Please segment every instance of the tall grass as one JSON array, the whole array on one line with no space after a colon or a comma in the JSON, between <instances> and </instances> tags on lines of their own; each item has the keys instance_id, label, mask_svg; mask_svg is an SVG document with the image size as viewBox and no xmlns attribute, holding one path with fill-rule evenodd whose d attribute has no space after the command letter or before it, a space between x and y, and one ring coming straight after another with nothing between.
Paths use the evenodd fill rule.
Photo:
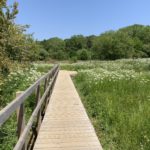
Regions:
<instances>
[{"instance_id":1,"label":"tall grass","mask_svg":"<svg viewBox=\"0 0 150 150\"><path fill-rule=\"evenodd\" d=\"M149 150L150 148L150 100L150 81L149 62L141 60L139 62L131 61L127 61L129 62L123 60L118 62L99 62L99 65L95 64L97 67L94 69L86 69L78 70L78 75L74 79L75 84L81 96L83 102L96 130L98 136L101 142L104 149L105 150Z\"/></svg>"},{"instance_id":2,"label":"tall grass","mask_svg":"<svg viewBox=\"0 0 150 150\"><path fill-rule=\"evenodd\" d=\"M89 116L95 127L98 136L103 146L104 150L150 150L150 107L150 59L139 59L137 60L128 60L106 61L100 61L82 62L70 64L61 64L61 69L74 70L78 71L78 75L74 79L75 84L80 94ZM15 92L18 90L24 90L31 84L40 76L43 75L39 72L43 73L48 71L52 66L51 64L35 64L35 65L24 70L20 69L17 71L13 72L6 78L0 81L0 105L1 109L9 103L15 96ZM16 113L0 128L0 149L3 150L8 149L6 150L12 149L15 144L17 140L16 133ZM33 110L35 103L35 95L33 94L26 102L26 119L27 121Z\"/></svg>"}]
</instances>

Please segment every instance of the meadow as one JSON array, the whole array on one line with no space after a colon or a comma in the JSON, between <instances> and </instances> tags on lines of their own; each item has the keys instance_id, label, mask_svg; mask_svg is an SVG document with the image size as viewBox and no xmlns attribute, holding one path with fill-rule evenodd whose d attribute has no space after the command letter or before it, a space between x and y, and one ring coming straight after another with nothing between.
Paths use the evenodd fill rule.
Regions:
<instances>
[{"instance_id":1,"label":"meadow","mask_svg":"<svg viewBox=\"0 0 150 150\"><path fill-rule=\"evenodd\" d=\"M20 10L18 7L18 2L9 2L6 0L1 0L0 3L0 110L7 106L16 96L16 91L23 91L26 89L53 66L53 62L64 61L60 63L61 69L72 70L76 70L79 74L72 78L88 114L95 128L97 135L100 140L104 150L150 150L150 98L150 59L134 59L137 58L150 58L150 25L144 25L136 24L121 28L117 30L112 30L87 36L83 35L72 35L70 38L64 39L57 37L50 38L46 40L43 36L44 34L41 32L42 26L38 30L42 33L43 41L40 37L42 41L35 39L32 33L26 32L30 25L25 25L17 24L16 18ZM4 125L0 127L0 150L12 150L17 140L16 127L16 113L14 113L8 121ZM35 94L33 93L25 102L25 117L26 123L35 107ZM72 6L78 8L79 4L77 2L77 6ZM80 30L76 33L82 33ZM135 10L133 14L137 14ZM71 15L70 11L67 15ZM64 19L56 19L60 21ZM80 19L79 15L76 17ZM59 28L61 29L61 22ZM38 15L38 21L40 16ZM91 21L89 17L87 19ZM46 30L51 31L51 29Z\"/></svg>"},{"instance_id":2,"label":"meadow","mask_svg":"<svg viewBox=\"0 0 150 150\"><path fill-rule=\"evenodd\" d=\"M149 108L150 102L150 59L138 59L134 60L126 60L108 61L88 62L82 63L84 62L67 65L62 65L64 69L78 70L78 75L73 79L77 89L80 94L82 100L89 116L94 126L100 141L104 149L105 150L150 150L150 125L149 127L150 119L150 106Z\"/></svg>"},{"instance_id":3,"label":"meadow","mask_svg":"<svg viewBox=\"0 0 150 150\"><path fill-rule=\"evenodd\" d=\"M75 70L78 72L77 76L73 77L73 80L88 114L94 126L99 139L102 145L104 150L150 150L150 125L149 127L150 119L150 106L150 59L121 59L123 60L109 61L89 61L73 63L60 63L61 69L71 70ZM1 79L0 86L0 103L1 109L7 105L15 96L16 91L24 90L32 84L36 80L51 68L54 64L46 63L36 63L26 66L20 66L16 67L16 70L11 71L9 75ZM0 149L5 150L5 149L9 150L14 146L17 140L16 131L16 113L0 128ZM35 105L35 98L33 94L32 96L27 99L26 104L26 121L32 112Z\"/></svg>"}]
</instances>

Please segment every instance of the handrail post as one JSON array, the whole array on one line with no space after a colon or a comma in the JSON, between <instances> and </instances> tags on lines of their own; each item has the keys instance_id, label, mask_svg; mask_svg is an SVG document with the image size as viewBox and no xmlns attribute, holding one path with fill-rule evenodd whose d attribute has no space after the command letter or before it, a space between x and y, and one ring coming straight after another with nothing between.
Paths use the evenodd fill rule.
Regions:
<instances>
[{"instance_id":1,"label":"handrail post","mask_svg":"<svg viewBox=\"0 0 150 150\"><path fill-rule=\"evenodd\" d=\"M45 100L45 104L44 113L45 114L47 108L48 102L49 104L50 92L51 88L49 88L49 90ZM46 81L47 81L46 84L46 89L49 84L50 84L52 76L53 76L53 71L48 77ZM44 85L44 87L45 87L45 86Z\"/></svg>"},{"instance_id":2,"label":"handrail post","mask_svg":"<svg viewBox=\"0 0 150 150\"><path fill-rule=\"evenodd\" d=\"M38 132L41 125L42 119L41 114L41 110L40 108L37 116L37 130L36 128L37 132ZM40 85L38 85L36 93L36 105L38 105L38 103L40 100L40 95L41 97L40 92Z\"/></svg>"},{"instance_id":3,"label":"handrail post","mask_svg":"<svg viewBox=\"0 0 150 150\"><path fill-rule=\"evenodd\" d=\"M40 108L37 115L37 119L35 128L32 128L33 132L33 133L30 138L28 145L28 148L26 149L30 149L28 150L33 149L34 144L38 134L41 124L42 120L41 113L41 108ZM40 84L39 84L36 89L35 92L36 100L36 102L35 109L40 101L41 96L40 89Z\"/></svg>"},{"instance_id":4,"label":"handrail post","mask_svg":"<svg viewBox=\"0 0 150 150\"><path fill-rule=\"evenodd\" d=\"M45 78L44 85L44 93L46 91L47 85L47 78Z\"/></svg>"},{"instance_id":5,"label":"handrail post","mask_svg":"<svg viewBox=\"0 0 150 150\"><path fill-rule=\"evenodd\" d=\"M49 78L48 84L50 84L51 80L53 75L51 74L50 73ZM49 102L51 91L51 86L48 93L48 100Z\"/></svg>"},{"instance_id":6,"label":"handrail post","mask_svg":"<svg viewBox=\"0 0 150 150\"><path fill-rule=\"evenodd\" d=\"M24 109L24 105L23 102L17 110L17 131L18 139L19 139L25 127L25 120ZM20 96L23 92L22 91L18 91L17 93L16 91L16 97ZM22 149L22 150L26 150L26 145L25 143Z\"/></svg>"},{"instance_id":7,"label":"handrail post","mask_svg":"<svg viewBox=\"0 0 150 150\"><path fill-rule=\"evenodd\" d=\"M45 109L47 100L47 95L46 95L44 104L42 110L42 121L45 113ZM48 85L47 81L48 83L48 78L45 78L44 83L44 93L46 90Z\"/></svg>"}]
</instances>

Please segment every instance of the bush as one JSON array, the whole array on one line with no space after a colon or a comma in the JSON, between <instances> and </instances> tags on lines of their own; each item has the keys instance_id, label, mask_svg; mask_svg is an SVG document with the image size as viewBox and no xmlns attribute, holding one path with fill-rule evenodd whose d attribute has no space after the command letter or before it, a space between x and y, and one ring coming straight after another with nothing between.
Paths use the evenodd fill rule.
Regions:
<instances>
[{"instance_id":1,"label":"bush","mask_svg":"<svg viewBox=\"0 0 150 150\"><path fill-rule=\"evenodd\" d=\"M87 60L91 57L88 55L90 55L87 49L80 49L82 50L78 50L77 55L78 59L81 60Z\"/></svg>"},{"instance_id":2,"label":"bush","mask_svg":"<svg viewBox=\"0 0 150 150\"><path fill-rule=\"evenodd\" d=\"M50 53L51 58L59 60L64 60L68 58L67 54L62 50L57 50L59 51L51 51L51 55Z\"/></svg>"},{"instance_id":3,"label":"bush","mask_svg":"<svg viewBox=\"0 0 150 150\"><path fill-rule=\"evenodd\" d=\"M48 52L44 49L41 49L39 55L40 55L39 58L40 60L44 60L49 56Z\"/></svg>"},{"instance_id":4,"label":"bush","mask_svg":"<svg viewBox=\"0 0 150 150\"><path fill-rule=\"evenodd\" d=\"M77 60L78 60L76 56L70 58L70 62L73 63L77 62Z\"/></svg>"}]
</instances>

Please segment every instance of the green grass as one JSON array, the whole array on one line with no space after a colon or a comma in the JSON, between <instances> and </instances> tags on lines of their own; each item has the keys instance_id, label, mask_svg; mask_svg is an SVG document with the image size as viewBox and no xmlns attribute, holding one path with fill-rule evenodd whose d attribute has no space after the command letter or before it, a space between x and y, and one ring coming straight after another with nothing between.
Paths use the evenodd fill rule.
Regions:
<instances>
[{"instance_id":1,"label":"green grass","mask_svg":"<svg viewBox=\"0 0 150 150\"><path fill-rule=\"evenodd\" d=\"M65 63L61 63L61 69L72 70L78 71L78 75L73 79L79 93L89 116L96 130L98 136L103 146L104 150L150 150L150 106L150 59L140 59L138 60L127 60L105 61L80 62L71 64ZM4 82L0 84L0 103L1 109L5 106L12 101L15 96L15 92L19 90L24 90L31 85L38 76L43 74L39 74L36 72L46 72L53 66L50 64L34 64L33 66L25 71L21 72L6 78ZM1 127L0 132L0 150L11 150L14 146L17 140L16 133L16 114L14 113L10 119ZM35 95L33 94L27 99L25 104L26 108L26 120L28 120L34 108L35 104Z\"/></svg>"},{"instance_id":2,"label":"green grass","mask_svg":"<svg viewBox=\"0 0 150 150\"><path fill-rule=\"evenodd\" d=\"M123 62L119 63L114 61L110 63L108 62L99 62L99 65L97 65L97 68L91 69L86 69L78 70L78 75L73 79L76 86L80 94L82 100L85 106L89 116L96 130L97 134L104 149L105 150L143 150L149 150L150 148L150 106L150 73L148 68L149 64L139 61L138 64L131 62ZM119 71L120 66L125 68Z\"/></svg>"}]
</instances>

